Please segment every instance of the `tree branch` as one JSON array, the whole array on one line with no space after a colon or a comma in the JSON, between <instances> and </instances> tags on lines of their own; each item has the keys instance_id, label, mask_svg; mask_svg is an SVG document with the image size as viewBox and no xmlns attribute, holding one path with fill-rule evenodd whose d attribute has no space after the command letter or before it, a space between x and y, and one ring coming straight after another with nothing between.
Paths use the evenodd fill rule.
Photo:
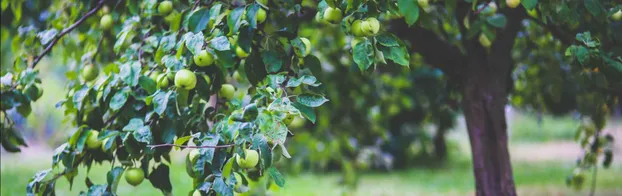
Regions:
<instances>
[{"instance_id":1,"label":"tree branch","mask_svg":"<svg viewBox=\"0 0 622 196\"><path fill-rule=\"evenodd\" d=\"M236 145L234 144L217 145L213 146L189 146L185 145L167 144L159 144L155 145L148 145L146 146L151 148L164 147L172 147L189 148L226 148L231 147Z\"/></svg>"},{"instance_id":2,"label":"tree branch","mask_svg":"<svg viewBox=\"0 0 622 196\"><path fill-rule=\"evenodd\" d=\"M549 20L548 24L546 24L536 18L532 17L527 18L539 25L548 30L554 37L558 39L565 45L570 45L573 43L574 39L573 37L568 35L568 34L563 33L565 32L559 29L561 28L555 25Z\"/></svg>"},{"instance_id":3,"label":"tree branch","mask_svg":"<svg viewBox=\"0 0 622 196\"><path fill-rule=\"evenodd\" d=\"M48 45L41 54L36 57L33 62L30 66L30 68L34 68L37 64L44 56L50 52L52 48L62 37L76 28L82 23L89 17L96 13L97 11L103 7L105 0L99 0L98 4L81 18L76 21L75 23L61 31L61 33L57 35L55 39L50 43Z\"/></svg>"},{"instance_id":4,"label":"tree branch","mask_svg":"<svg viewBox=\"0 0 622 196\"><path fill-rule=\"evenodd\" d=\"M422 55L427 63L441 70L446 74L452 76L460 76L462 64L466 63L466 58L462 53L459 48L440 39L438 35L434 32L415 25L410 27L405 23L403 19L392 20L390 26L392 32L395 32L397 36L411 43L411 52L416 52Z\"/></svg>"}]
</instances>

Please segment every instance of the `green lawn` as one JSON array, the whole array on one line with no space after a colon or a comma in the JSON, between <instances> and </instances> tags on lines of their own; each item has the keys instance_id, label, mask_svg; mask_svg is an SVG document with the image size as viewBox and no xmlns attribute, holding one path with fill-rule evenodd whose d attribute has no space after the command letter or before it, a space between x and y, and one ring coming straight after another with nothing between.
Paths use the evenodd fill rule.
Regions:
<instances>
[{"instance_id":1,"label":"green lawn","mask_svg":"<svg viewBox=\"0 0 622 196\"><path fill-rule=\"evenodd\" d=\"M472 172L468 160L455 161L442 168L420 168L388 173L367 173L363 175L355 195L471 195L473 190L473 181ZM566 187L564 183L565 176L571 171L572 163L541 162L539 163L514 163L514 172L519 194L530 195L585 195L586 191L576 192ZM14 155L2 157L1 176L1 195L5 196L18 195L25 195L25 188L28 180L38 170L47 168L50 161L40 161L46 159L28 159ZM275 195L339 195L343 189L336 183L339 177L338 173L318 174L306 173L295 176L286 175L286 187L278 191ZM607 195L612 194L622 194L622 177L622 167L616 164L616 168L603 170L599 173L597 186L600 193ZM185 173L182 162L174 162L171 175L175 195L186 195L191 188L191 180ZM147 180L137 187L133 187L122 181L118 186L118 195L161 195ZM69 192L69 183L64 179L59 180L56 189L58 195L77 195L80 190L84 190L85 169L81 168L80 173L73 186L73 190ZM89 175L95 183L105 183L105 171L110 165L94 166Z\"/></svg>"},{"instance_id":2,"label":"green lawn","mask_svg":"<svg viewBox=\"0 0 622 196\"><path fill-rule=\"evenodd\" d=\"M514 112L512 118L509 122L509 128L512 140L516 141L533 142L538 142L558 140L573 140L576 131L579 124L579 120L573 119L570 115L557 117L544 114L540 122L535 114Z\"/></svg>"}]
</instances>

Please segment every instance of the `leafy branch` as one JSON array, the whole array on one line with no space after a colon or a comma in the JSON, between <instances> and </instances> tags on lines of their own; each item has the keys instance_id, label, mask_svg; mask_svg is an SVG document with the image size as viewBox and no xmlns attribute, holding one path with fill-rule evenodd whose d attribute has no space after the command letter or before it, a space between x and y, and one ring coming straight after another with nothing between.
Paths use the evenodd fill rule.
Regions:
<instances>
[{"instance_id":1,"label":"leafy branch","mask_svg":"<svg viewBox=\"0 0 622 196\"><path fill-rule=\"evenodd\" d=\"M34 68L41 59L50 52L53 47L62 37L70 32L76 28L81 24L88 18L93 15L99 10L103 7L105 0L99 0L98 4L83 16L70 26L66 28L53 39L51 43L49 43L42 53L35 57L35 58L30 66L30 68Z\"/></svg>"},{"instance_id":2,"label":"leafy branch","mask_svg":"<svg viewBox=\"0 0 622 196\"><path fill-rule=\"evenodd\" d=\"M235 144L216 145L195 146L182 145L172 144L171 144L159 144L155 145L148 145L146 146L151 148L164 147L172 147L189 148L226 148L235 146Z\"/></svg>"}]
</instances>

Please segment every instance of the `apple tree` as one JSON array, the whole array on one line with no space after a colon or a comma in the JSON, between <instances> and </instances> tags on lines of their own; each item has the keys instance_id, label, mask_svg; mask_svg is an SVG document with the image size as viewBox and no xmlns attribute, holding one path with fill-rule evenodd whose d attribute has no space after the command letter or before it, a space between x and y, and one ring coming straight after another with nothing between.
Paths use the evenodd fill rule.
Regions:
<instances>
[{"instance_id":1,"label":"apple tree","mask_svg":"<svg viewBox=\"0 0 622 196\"><path fill-rule=\"evenodd\" d=\"M359 84L347 79L365 78L351 75L396 74L408 72L411 63L424 64L443 72L431 80L447 82L446 90L426 91L428 98L440 93L434 104L455 106L459 101L466 120L471 143L477 195L516 195L509 156L505 109L510 96L514 105L529 108L559 109L560 113L577 110L586 121L576 134L586 152L569 183L580 186L582 172L597 167L598 157L605 155L605 164L611 160L610 136L600 135L609 109L622 89L622 77L620 5L612 0L569 1L508 0L504 1L452 0L447 1L325 0L320 2L289 0L228 1L206 0L160 1L156 0L134 1L113 0L40 2L2 0L3 40L11 40L11 49L16 57L11 67L3 66L2 93L2 144L14 149L24 143L4 111L14 108L22 115L28 115L26 107L40 95L36 67L47 54L60 55L72 71L68 72L65 99L58 103L76 129L73 135L54 152L52 169L38 172L27 186L28 194L53 195L56 180L64 176L72 183L78 168L106 161L113 163L105 184L94 184L87 177L85 195L114 194L122 175L129 184L138 185L146 179L167 195L173 190L169 178L170 151L182 148L192 148L186 159L187 173L193 180L192 195L226 195L248 191L247 183L264 175L279 186L285 186L285 180L274 165L282 156L290 157L284 142L293 134L287 126L303 119L319 123L337 113L325 112L339 109L339 104L332 105L330 110L319 112L340 87L353 88ZM412 111L432 114L432 118L447 119L448 107L422 107ZM324 67L339 64L351 66L332 74ZM407 80L387 89L409 89ZM302 36L309 25L314 25L314 36ZM438 124L447 127L452 122L439 120ZM350 42L349 46L343 46L346 36ZM576 100L565 104L572 95ZM545 35L544 41L533 41ZM20 27L4 29L4 25Z\"/></svg>"}]
</instances>

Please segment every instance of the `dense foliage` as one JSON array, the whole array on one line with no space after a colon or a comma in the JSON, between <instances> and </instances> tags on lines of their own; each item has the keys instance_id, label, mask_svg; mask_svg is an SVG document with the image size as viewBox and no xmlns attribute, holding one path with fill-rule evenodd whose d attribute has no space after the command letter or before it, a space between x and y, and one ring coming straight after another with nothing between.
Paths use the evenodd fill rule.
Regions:
<instances>
[{"instance_id":1,"label":"dense foliage","mask_svg":"<svg viewBox=\"0 0 622 196\"><path fill-rule=\"evenodd\" d=\"M342 168L345 184L356 184L355 170L371 167L403 167L414 159L408 154L418 140L432 141L435 153L442 158L445 154L443 134L453 125L454 117L463 98L459 72L471 73L453 53L484 58L504 49L515 49L509 59L515 59L516 68L510 80L501 82L512 92L511 103L522 108L561 114L578 111L585 122L577 132L577 139L586 150L568 183L581 188L585 171L597 165L598 157L604 155L603 165L611 163L611 136L600 135L610 107L614 107L622 87L622 23L622 6L612 1L556 1L538 2L534 0L481 1L325 0L320 2L288 0L226 1L159 1L155 0L135 1L111 0L83 1L14 1L2 0L2 42L10 41L10 50L16 57L9 67L3 58L2 76L2 146L9 151L17 151L25 142L6 112L13 108L23 116L29 116L31 103L43 94L35 67L48 54L62 56L64 64L69 67L65 99L57 103L75 129L68 141L56 149L51 169L38 172L27 187L29 194L48 195L54 192L55 181L63 176L72 182L80 167L108 161L113 163L105 184L93 184L87 177L85 195L113 194L123 175L129 184L136 185L147 179L166 195L173 189L169 179L170 151L182 148L193 148L186 158L188 175L193 179L193 195L227 195L248 191L250 182L264 176L280 187L286 183L275 164L285 157L298 156L293 162L309 161L324 169L331 161ZM432 136L416 128L427 124L437 124L437 132ZM294 130L306 125L313 130L299 133ZM298 142L285 148L290 135ZM492 71L486 75L506 73ZM304 152L311 148L318 152Z\"/></svg>"}]
</instances>

